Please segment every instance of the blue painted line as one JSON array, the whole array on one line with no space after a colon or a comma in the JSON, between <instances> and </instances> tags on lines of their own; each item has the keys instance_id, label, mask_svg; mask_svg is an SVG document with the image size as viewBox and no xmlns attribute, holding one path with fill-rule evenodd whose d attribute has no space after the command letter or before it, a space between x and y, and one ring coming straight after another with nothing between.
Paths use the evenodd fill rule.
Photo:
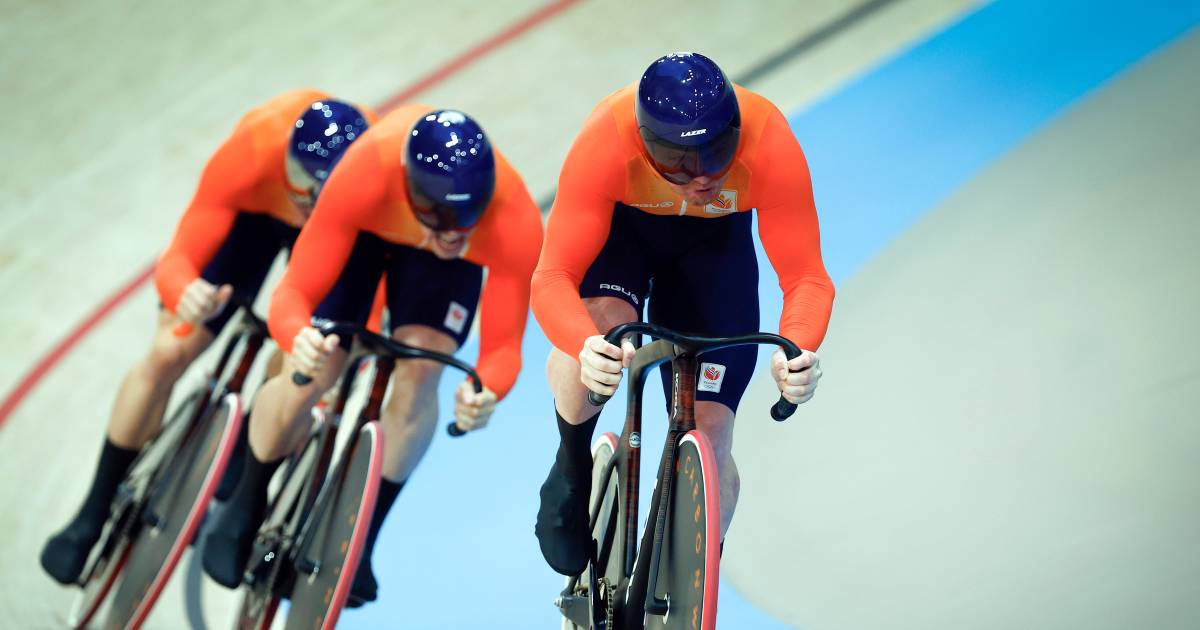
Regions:
<instances>
[{"instance_id":1,"label":"blue painted line","mask_svg":"<svg viewBox=\"0 0 1200 630\"><path fill-rule=\"evenodd\" d=\"M891 59L790 120L808 155L821 217L825 260L836 282L844 281L898 234L979 171L1106 80L1200 21L1200 4L1194 1L1142 3L1002 0L969 15L932 38ZM542 371L550 346L531 318L524 352L525 368L520 381L485 432L455 441L440 435L391 514L376 549L374 567L381 584L381 603L343 614L344 628L556 628L560 621L551 601L563 581L543 563L532 533L538 490L557 445L550 396ZM719 628L786 628L747 603L734 589L722 583ZM760 249L763 321L773 329L782 305L776 280ZM648 411L643 432L648 454L657 455L650 445L661 444L665 427ZM662 408L660 387L648 387L647 410ZM600 427L616 431L620 413L608 412ZM455 378L446 378L441 400L450 402ZM479 347L474 339L461 355L474 357ZM738 445L743 457L750 445Z\"/></svg>"}]
</instances>

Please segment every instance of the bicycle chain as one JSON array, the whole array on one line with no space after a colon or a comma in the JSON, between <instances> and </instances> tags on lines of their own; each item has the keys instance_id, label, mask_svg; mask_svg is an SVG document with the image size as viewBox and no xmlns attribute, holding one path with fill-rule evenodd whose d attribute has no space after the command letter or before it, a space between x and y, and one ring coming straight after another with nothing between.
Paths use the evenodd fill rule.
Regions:
<instances>
[{"instance_id":1,"label":"bicycle chain","mask_svg":"<svg viewBox=\"0 0 1200 630\"><path fill-rule=\"evenodd\" d=\"M607 577L602 577L598 582L599 595L604 598L606 605L606 611L605 620L607 628L612 628L613 624L614 610L614 593Z\"/></svg>"}]
</instances>

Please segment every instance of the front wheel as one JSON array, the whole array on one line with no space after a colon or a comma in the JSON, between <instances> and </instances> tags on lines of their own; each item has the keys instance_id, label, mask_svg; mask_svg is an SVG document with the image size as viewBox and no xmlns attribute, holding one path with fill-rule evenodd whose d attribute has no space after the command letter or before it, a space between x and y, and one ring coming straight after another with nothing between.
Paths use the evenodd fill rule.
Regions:
<instances>
[{"instance_id":1,"label":"front wheel","mask_svg":"<svg viewBox=\"0 0 1200 630\"><path fill-rule=\"evenodd\" d=\"M201 425L180 444L178 449L164 459L165 470L150 489L149 499L142 513L143 526L132 544L128 562L104 628L137 628L144 622L182 555L194 537L234 449L242 420L240 398L235 394L229 394L201 420Z\"/></svg>"},{"instance_id":2,"label":"front wheel","mask_svg":"<svg viewBox=\"0 0 1200 630\"><path fill-rule=\"evenodd\" d=\"M111 519L106 525L107 529L101 538L100 550L90 562L83 575L82 590L76 599L68 616L68 623L74 628L86 628L89 622L99 609L107 595L126 565L129 556L131 539L128 534L128 521L134 517L132 506L126 506L125 513L116 519Z\"/></svg>"},{"instance_id":3,"label":"front wheel","mask_svg":"<svg viewBox=\"0 0 1200 630\"><path fill-rule=\"evenodd\" d=\"M194 390L172 412L157 435L143 449L135 460L114 501L111 513L99 542L90 556L80 579L82 590L76 599L68 616L68 623L75 628L86 628L99 609L126 566L132 549L131 543L141 528L140 518L146 494L164 460L177 449L203 409L209 390L202 387Z\"/></svg>"},{"instance_id":4,"label":"front wheel","mask_svg":"<svg viewBox=\"0 0 1200 630\"><path fill-rule=\"evenodd\" d=\"M624 506L617 501L620 484L619 469L614 468L606 485L602 485L604 472L616 454L618 439L614 433L606 432L597 439L592 448L593 457L591 491L588 508L596 508L599 500L598 510L592 530L593 539L597 542L599 555L603 562L604 571L602 576L610 588L616 586L621 577L621 555L625 541L619 539L620 524L624 519ZM601 602L589 592L590 567L578 578L575 594L590 598L595 606ZM587 630L587 626L580 626L564 616L561 630ZM568 585L573 578L567 578Z\"/></svg>"},{"instance_id":5,"label":"front wheel","mask_svg":"<svg viewBox=\"0 0 1200 630\"><path fill-rule=\"evenodd\" d=\"M360 561L376 499L381 477L383 450L383 437L377 422L369 422L363 426L350 449L343 455L348 459L340 477L331 477L311 513L315 521L308 523L306 540L300 540L294 569L295 575L285 629L333 629L346 601Z\"/></svg>"},{"instance_id":6,"label":"front wheel","mask_svg":"<svg viewBox=\"0 0 1200 630\"><path fill-rule=\"evenodd\" d=\"M680 440L676 460L676 469L671 490L671 503L667 529L664 536L660 569L655 596L668 600L668 611L665 616L647 615L645 628L711 630L715 628L720 554L720 515L719 490L715 458L710 444L702 432L690 431Z\"/></svg>"}]
</instances>

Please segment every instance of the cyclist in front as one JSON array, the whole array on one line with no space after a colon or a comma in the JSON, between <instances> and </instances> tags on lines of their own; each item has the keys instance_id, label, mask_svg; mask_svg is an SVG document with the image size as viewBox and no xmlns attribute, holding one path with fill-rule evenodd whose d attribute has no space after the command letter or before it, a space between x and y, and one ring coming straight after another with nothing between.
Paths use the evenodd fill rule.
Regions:
<instances>
[{"instance_id":1,"label":"cyclist in front","mask_svg":"<svg viewBox=\"0 0 1200 630\"><path fill-rule=\"evenodd\" d=\"M255 534L264 517L269 479L285 456L295 450L310 428L309 409L340 375L352 340L323 336L310 324L313 315L336 321L365 322L380 275L386 273L386 303L393 338L406 344L443 353L454 353L468 336L477 310L481 311L481 339L477 370L486 389L477 395L465 380L456 391L455 420L464 431L482 428L517 378L528 308L530 280L542 242L541 215L518 173L490 143L478 124L461 112L408 104L387 115L345 154L296 244L292 259L272 299L268 321L274 339L288 354L283 371L263 385L250 416L250 443L240 484L205 542L203 564L207 574L230 589L239 585ZM352 607L377 599L378 585L371 566L371 554L385 516L431 442L437 423L437 386L444 366L426 361L397 361L382 419L385 449L382 481L361 562L347 604ZM291 380L294 371L313 376L313 382L299 387Z\"/></svg>"},{"instance_id":2,"label":"cyclist in front","mask_svg":"<svg viewBox=\"0 0 1200 630\"><path fill-rule=\"evenodd\" d=\"M582 572L589 557L590 443L600 410L587 401L588 390L611 396L632 359L633 344L609 345L601 334L621 323L639 320L648 301L648 320L674 329L707 336L731 336L759 330L758 276L749 209L757 209L762 244L779 277L785 300L779 333L807 350L789 363L778 350L769 367L781 393L795 404L810 400L822 373L816 353L829 321L834 290L821 258L817 219L805 157L784 116L764 97L731 83L713 61L697 53L675 53L655 60L636 83L607 96L591 114L569 152L561 172L558 192L547 226L546 241L532 283L532 310L554 346L547 364L561 442L544 486L534 531L548 565L566 576ZM739 480L731 449L735 413L756 362L756 348L741 347L711 352L702 357L695 408L697 426L710 440L718 461L723 538L737 503ZM663 387L669 392L669 369L664 365Z\"/></svg>"},{"instance_id":3,"label":"cyclist in front","mask_svg":"<svg viewBox=\"0 0 1200 630\"><path fill-rule=\"evenodd\" d=\"M327 93L309 89L284 93L248 113L208 161L196 191L156 269L155 276L161 307L150 351L128 371L118 390L96 472L84 503L70 523L48 540L41 554L41 565L57 581L66 585L77 581L90 550L99 538L117 488L142 447L158 431L172 388L189 365L209 346L235 311L225 307L232 293L253 301L280 251L290 249L335 161L376 116L370 110L331 99ZM195 325L189 333L176 334L180 323Z\"/></svg>"}]
</instances>

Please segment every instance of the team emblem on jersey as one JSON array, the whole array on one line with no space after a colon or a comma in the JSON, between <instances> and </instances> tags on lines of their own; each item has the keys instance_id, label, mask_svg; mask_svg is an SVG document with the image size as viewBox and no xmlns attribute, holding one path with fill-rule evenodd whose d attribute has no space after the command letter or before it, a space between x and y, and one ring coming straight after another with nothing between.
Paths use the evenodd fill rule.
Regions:
<instances>
[{"instance_id":1,"label":"team emblem on jersey","mask_svg":"<svg viewBox=\"0 0 1200 630\"><path fill-rule=\"evenodd\" d=\"M720 392L726 369L726 366L713 363L701 363L701 378L697 388L698 391L707 391L716 393Z\"/></svg>"},{"instance_id":2,"label":"team emblem on jersey","mask_svg":"<svg viewBox=\"0 0 1200 630\"><path fill-rule=\"evenodd\" d=\"M444 322L444 327L452 331L457 334L461 334L467 321L468 311L464 306L456 302L451 301Z\"/></svg>"},{"instance_id":3,"label":"team emblem on jersey","mask_svg":"<svg viewBox=\"0 0 1200 630\"><path fill-rule=\"evenodd\" d=\"M723 189L716 200L705 206L704 212L707 214L726 214L738 211L736 202L737 196L737 191L733 190Z\"/></svg>"}]
</instances>

